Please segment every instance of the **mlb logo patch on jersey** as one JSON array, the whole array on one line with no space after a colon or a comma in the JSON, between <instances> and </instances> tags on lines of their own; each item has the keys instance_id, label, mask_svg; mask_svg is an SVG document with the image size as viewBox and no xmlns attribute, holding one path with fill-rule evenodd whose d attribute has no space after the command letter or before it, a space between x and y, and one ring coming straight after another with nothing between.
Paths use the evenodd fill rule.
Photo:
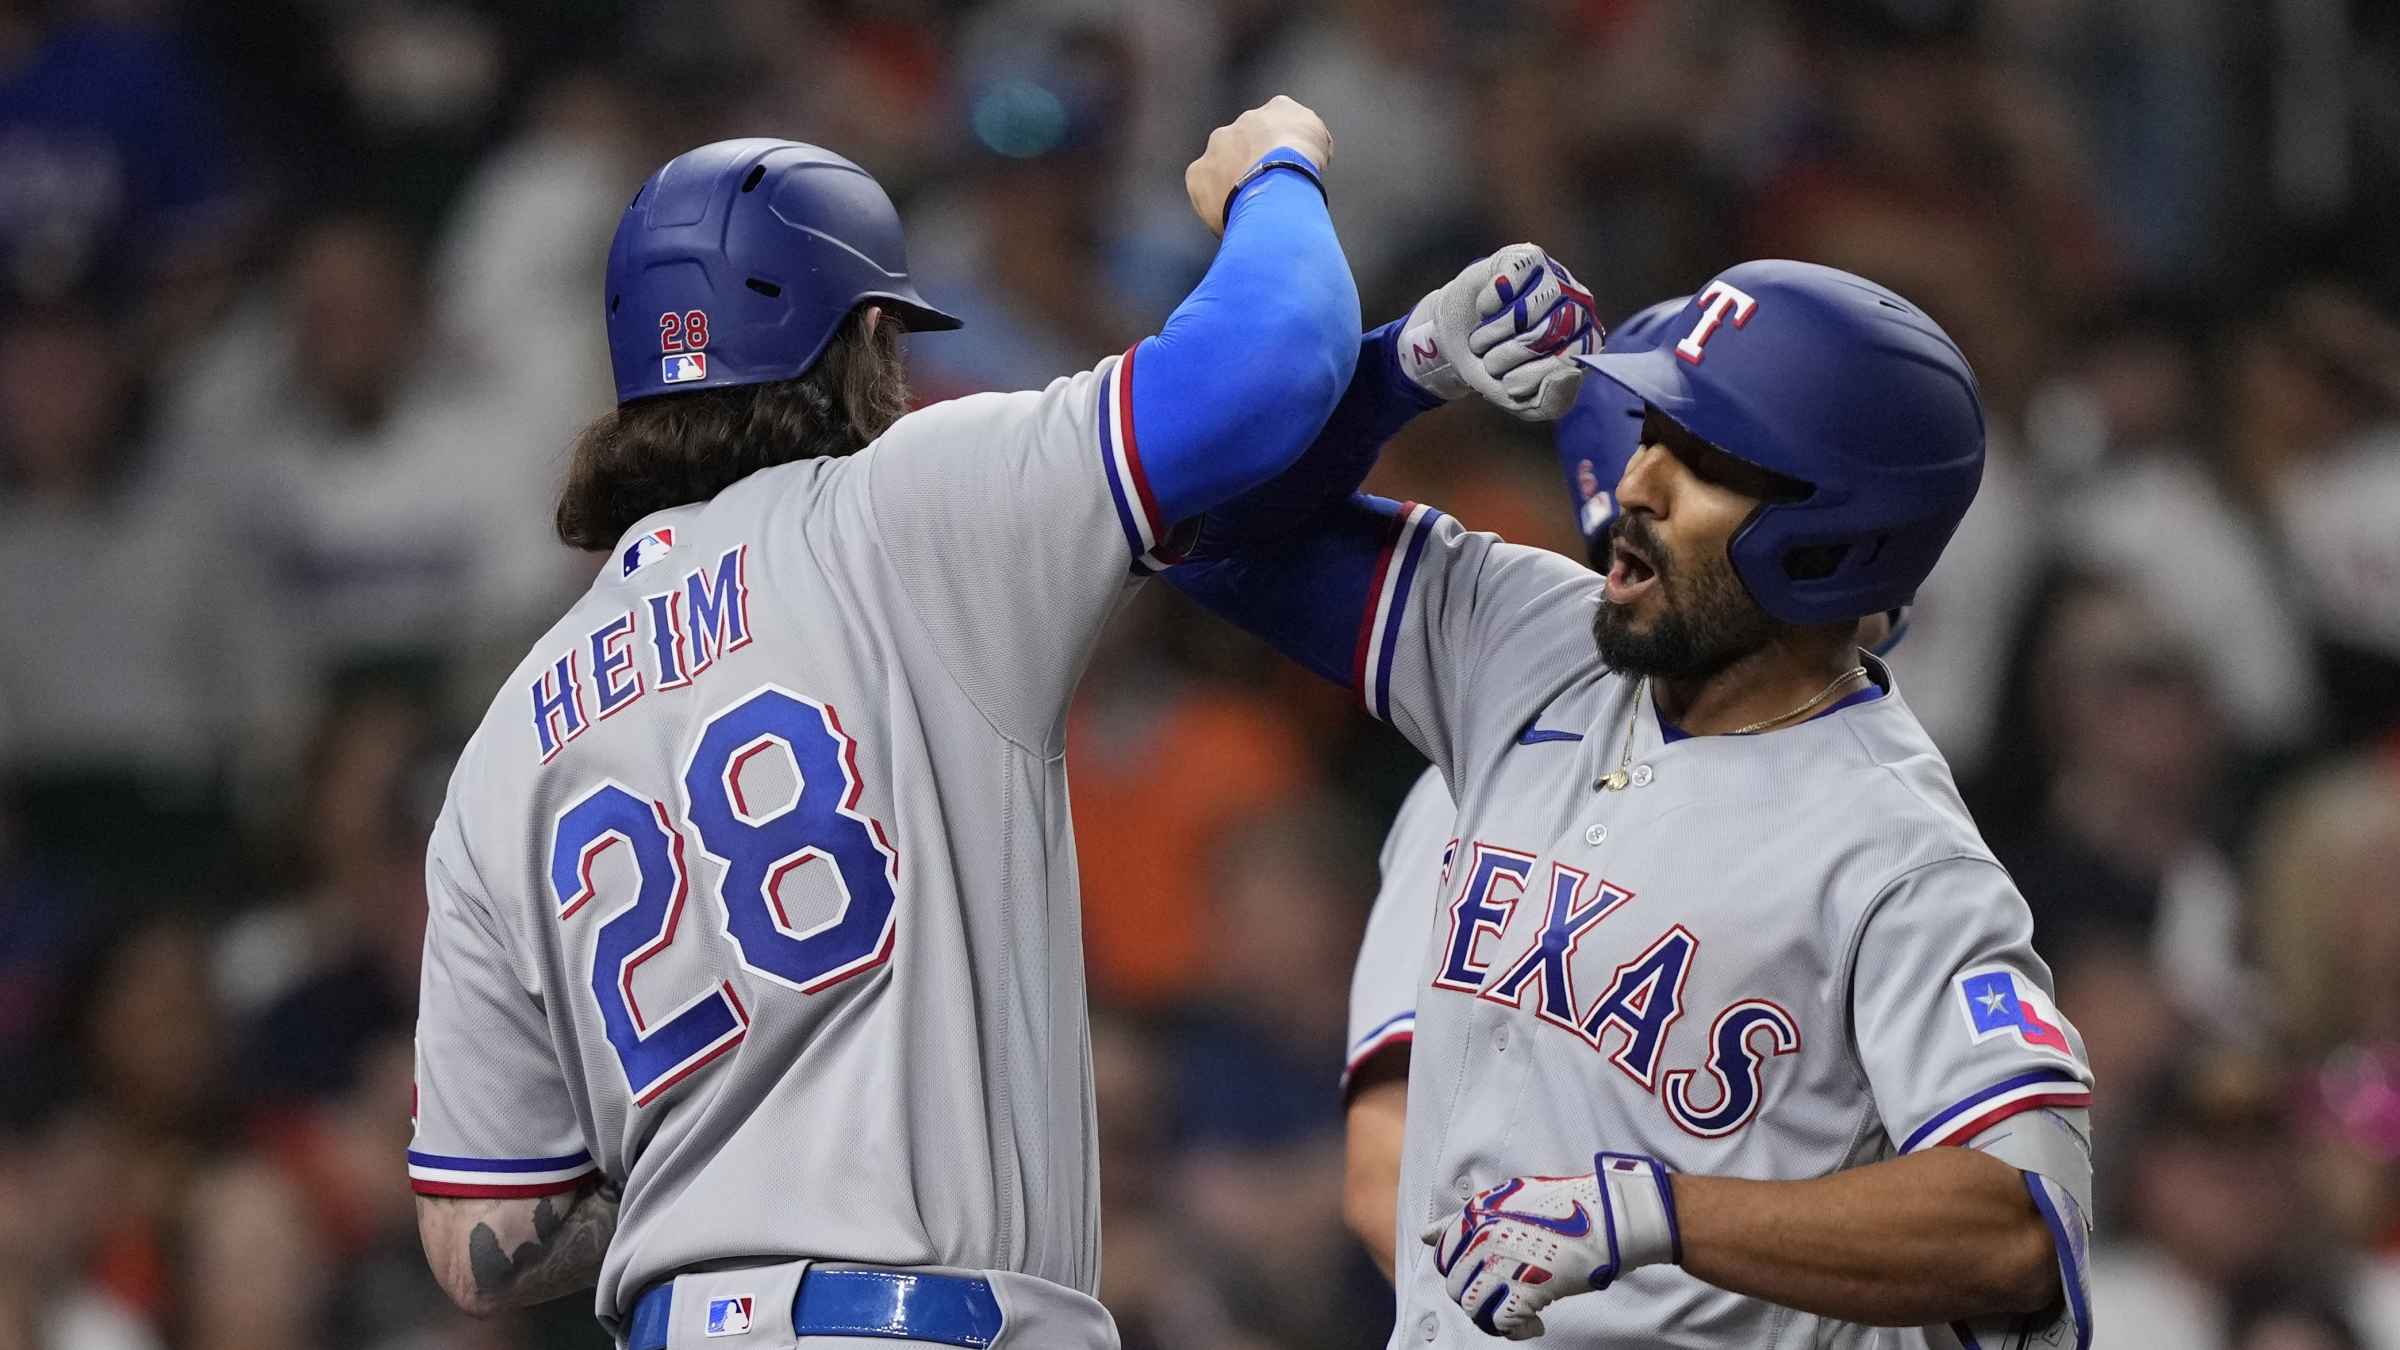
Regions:
<instances>
[{"instance_id":1,"label":"mlb logo patch on jersey","mask_svg":"<svg viewBox=\"0 0 2400 1350\"><path fill-rule=\"evenodd\" d=\"M2040 989L2007 968L1972 971L1957 977L1956 983L1975 1042L1980 1043L1997 1036L2013 1035L2028 1046L2071 1058L2074 1054L2063 1029L2063 1021Z\"/></svg>"},{"instance_id":2,"label":"mlb logo patch on jersey","mask_svg":"<svg viewBox=\"0 0 2400 1350\"><path fill-rule=\"evenodd\" d=\"M707 354L698 352L662 356L662 381L671 384L702 381L707 378Z\"/></svg>"},{"instance_id":3,"label":"mlb logo patch on jersey","mask_svg":"<svg viewBox=\"0 0 2400 1350\"><path fill-rule=\"evenodd\" d=\"M750 1296L712 1300L708 1306L704 1335L708 1337L725 1337L745 1334L752 1328L753 1300Z\"/></svg>"},{"instance_id":4,"label":"mlb logo patch on jersey","mask_svg":"<svg viewBox=\"0 0 2400 1350\"><path fill-rule=\"evenodd\" d=\"M622 576L628 578L666 556L675 543L673 527L663 527L638 537L625 550L621 558Z\"/></svg>"}]
</instances>

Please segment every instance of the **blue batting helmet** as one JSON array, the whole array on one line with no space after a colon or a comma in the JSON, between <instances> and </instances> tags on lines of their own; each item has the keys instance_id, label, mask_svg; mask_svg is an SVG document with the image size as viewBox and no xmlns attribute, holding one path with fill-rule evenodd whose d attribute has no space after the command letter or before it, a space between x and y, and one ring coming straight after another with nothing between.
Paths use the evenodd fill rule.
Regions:
<instances>
[{"instance_id":1,"label":"blue batting helmet","mask_svg":"<svg viewBox=\"0 0 2400 1350\"><path fill-rule=\"evenodd\" d=\"M1595 567L1614 512L1613 489L1636 450L1644 404L1620 385L1586 377L1579 388L1576 401L1558 423L1555 439L1575 520ZM1613 352L1648 350L1662 326L1690 300L1688 296L1652 304L1606 331L1605 350Z\"/></svg>"},{"instance_id":2,"label":"blue batting helmet","mask_svg":"<svg viewBox=\"0 0 2400 1350\"><path fill-rule=\"evenodd\" d=\"M958 328L962 321L926 303L909 277L900 222L888 195L859 165L819 147L789 141L752 137L703 145L671 160L642 185L619 222L606 271L607 330L619 403L660 394L786 380L807 371L858 304L881 303L916 331Z\"/></svg>"},{"instance_id":3,"label":"blue batting helmet","mask_svg":"<svg viewBox=\"0 0 2400 1350\"><path fill-rule=\"evenodd\" d=\"M1822 623L1853 619L1908 603L1970 506L1981 478L1985 421L1976 380L1959 348L1931 318L1895 293L1849 273L1814 264L1769 259L1744 263L1721 273L1670 318L1647 351L1609 351L1579 360L1697 437L1746 462L1807 486L1805 496L1762 504L1730 540L1730 562L1752 596L1770 615L1790 623Z\"/></svg>"}]
</instances>

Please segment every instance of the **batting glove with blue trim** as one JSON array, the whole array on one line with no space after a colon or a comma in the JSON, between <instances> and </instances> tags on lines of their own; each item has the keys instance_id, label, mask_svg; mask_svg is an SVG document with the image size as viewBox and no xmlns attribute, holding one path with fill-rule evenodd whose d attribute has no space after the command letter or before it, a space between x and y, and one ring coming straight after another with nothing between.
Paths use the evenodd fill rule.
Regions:
<instances>
[{"instance_id":1,"label":"batting glove with blue trim","mask_svg":"<svg viewBox=\"0 0 2400 1350\"><path fill-rule=\"evenodd\" d=\"M1475 393L1522 420L1547 421L1561 417L1573 403L1583 374L1573 358L1600 351L1605 335L1591 295L1555 260L1534 244L1511 245L1464 268L1448 285L1425 296L1411 312L1399 335L1398 354L1403 371L1427 392L1449 401Z\"/></svg>"},{"instance_id":2,"label":"batting glove with blue trim","mask_svg":"<svg viewBox=\"0 0 2400 1350\"><path fill-rule=\"evenodd\" d=\"M1458 1215L1432 1223L1422 1234L1450 1296L1482 1331L1514 1340L1530 1339L1543 1333L1540 1311L1562 1297L1608 1288L1621 1274L1642 1266L1682 1260L1669 1171L1656 1159L1643 1155L1603 1152L1595 1154L1595 1173L1564 1177L1516 1177L1476 1194Z\"/></svg>"}]
</instances>

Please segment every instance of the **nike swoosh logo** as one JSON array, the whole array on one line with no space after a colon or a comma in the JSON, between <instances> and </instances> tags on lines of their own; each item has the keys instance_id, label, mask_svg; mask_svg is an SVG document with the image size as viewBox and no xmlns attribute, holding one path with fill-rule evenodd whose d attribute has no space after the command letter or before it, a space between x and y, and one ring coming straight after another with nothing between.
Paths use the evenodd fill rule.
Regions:
<instances>
[{"instance_id":1,"label":"nike swoosh logo","mask_svg":"<svg viewBox=\"0 0 2400 1350\"><path fill-rule=\"evenodd\" d=\"M1585 738L1582 733L1540 728L1530 721L1518 737L1517 743L1521 745L1532 745L1551 742L1579 742Z\"/></svg>"},{"instance_id":2,"label":"nike swoosh logo","mask_svg":"<svg viewBox=\"0 0 2400 1350\"><path fill-rule=\"evenodd\" d=\"M1513 1211L1491 1211L1493 1217L1510 1219L1571 1238L1581 1238L1589 1235L1591 1227L1588 1213L1580 1202L1571 1202L1572 1214L1563 1218L1552 1218L1535 1214Z\"/></svg>"}]
</instances>

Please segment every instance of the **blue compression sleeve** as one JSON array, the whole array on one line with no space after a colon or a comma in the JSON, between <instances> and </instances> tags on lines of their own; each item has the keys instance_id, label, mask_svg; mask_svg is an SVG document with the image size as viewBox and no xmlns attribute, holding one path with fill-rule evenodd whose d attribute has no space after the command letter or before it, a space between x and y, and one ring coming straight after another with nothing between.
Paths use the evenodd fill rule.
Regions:
<instances>
[{"instance_id":1,"label":"blue compression sleeve","mask_svg":"<svg viewBox=\"0 0 2400 1350\"><path fill-rule=\"evenodd\" d=\"M1163 574L1167 582L1217 615L1257 635L1297 663L1344 687L1363 690L1375 673L1368 668L1368 626L1375 623L1389 577L1394 609L1405 603L1424 539L1438 511L1355 493L1334 503L1318 502L1314 514L1283 537L1259 542L1227 556L1169 567Z\"/></svg>"},{"instance_id":2,"label":"blue compression sleeve","mask_svg":"<svg viewBox=\"0 0 2400 1350\"><path fill-rule=\"evenodd\" d=\"M1408 315L1363 334L1350 384L1315 440L1298 459L1273 478L1207 511L1197 538L1182 556L1191 561L1221 557L1288 533L1332 503L1344 500L1363 483L1386 442L1413 418L1443 402L1403 374L1397 356L1397 340Z\"/></svg>"},{"instance_id":3,"label":"blue compression sleeve","mask_svg":"<svg viewBox=\"0 0 2400 1350\"><path fill-rule=\"evenodd\" d=\"M1161 530L1206 511L1284 470L1311 443L1348 384L1358 357L1359 301L1319 185L1295 169L1259 174L1236 195L1214 264L1156 335L1141 342L1129 356L1131 434ZM1291 160L1297 152L1279 148L1263 160Z\"/></svg>"}]
</instances>

